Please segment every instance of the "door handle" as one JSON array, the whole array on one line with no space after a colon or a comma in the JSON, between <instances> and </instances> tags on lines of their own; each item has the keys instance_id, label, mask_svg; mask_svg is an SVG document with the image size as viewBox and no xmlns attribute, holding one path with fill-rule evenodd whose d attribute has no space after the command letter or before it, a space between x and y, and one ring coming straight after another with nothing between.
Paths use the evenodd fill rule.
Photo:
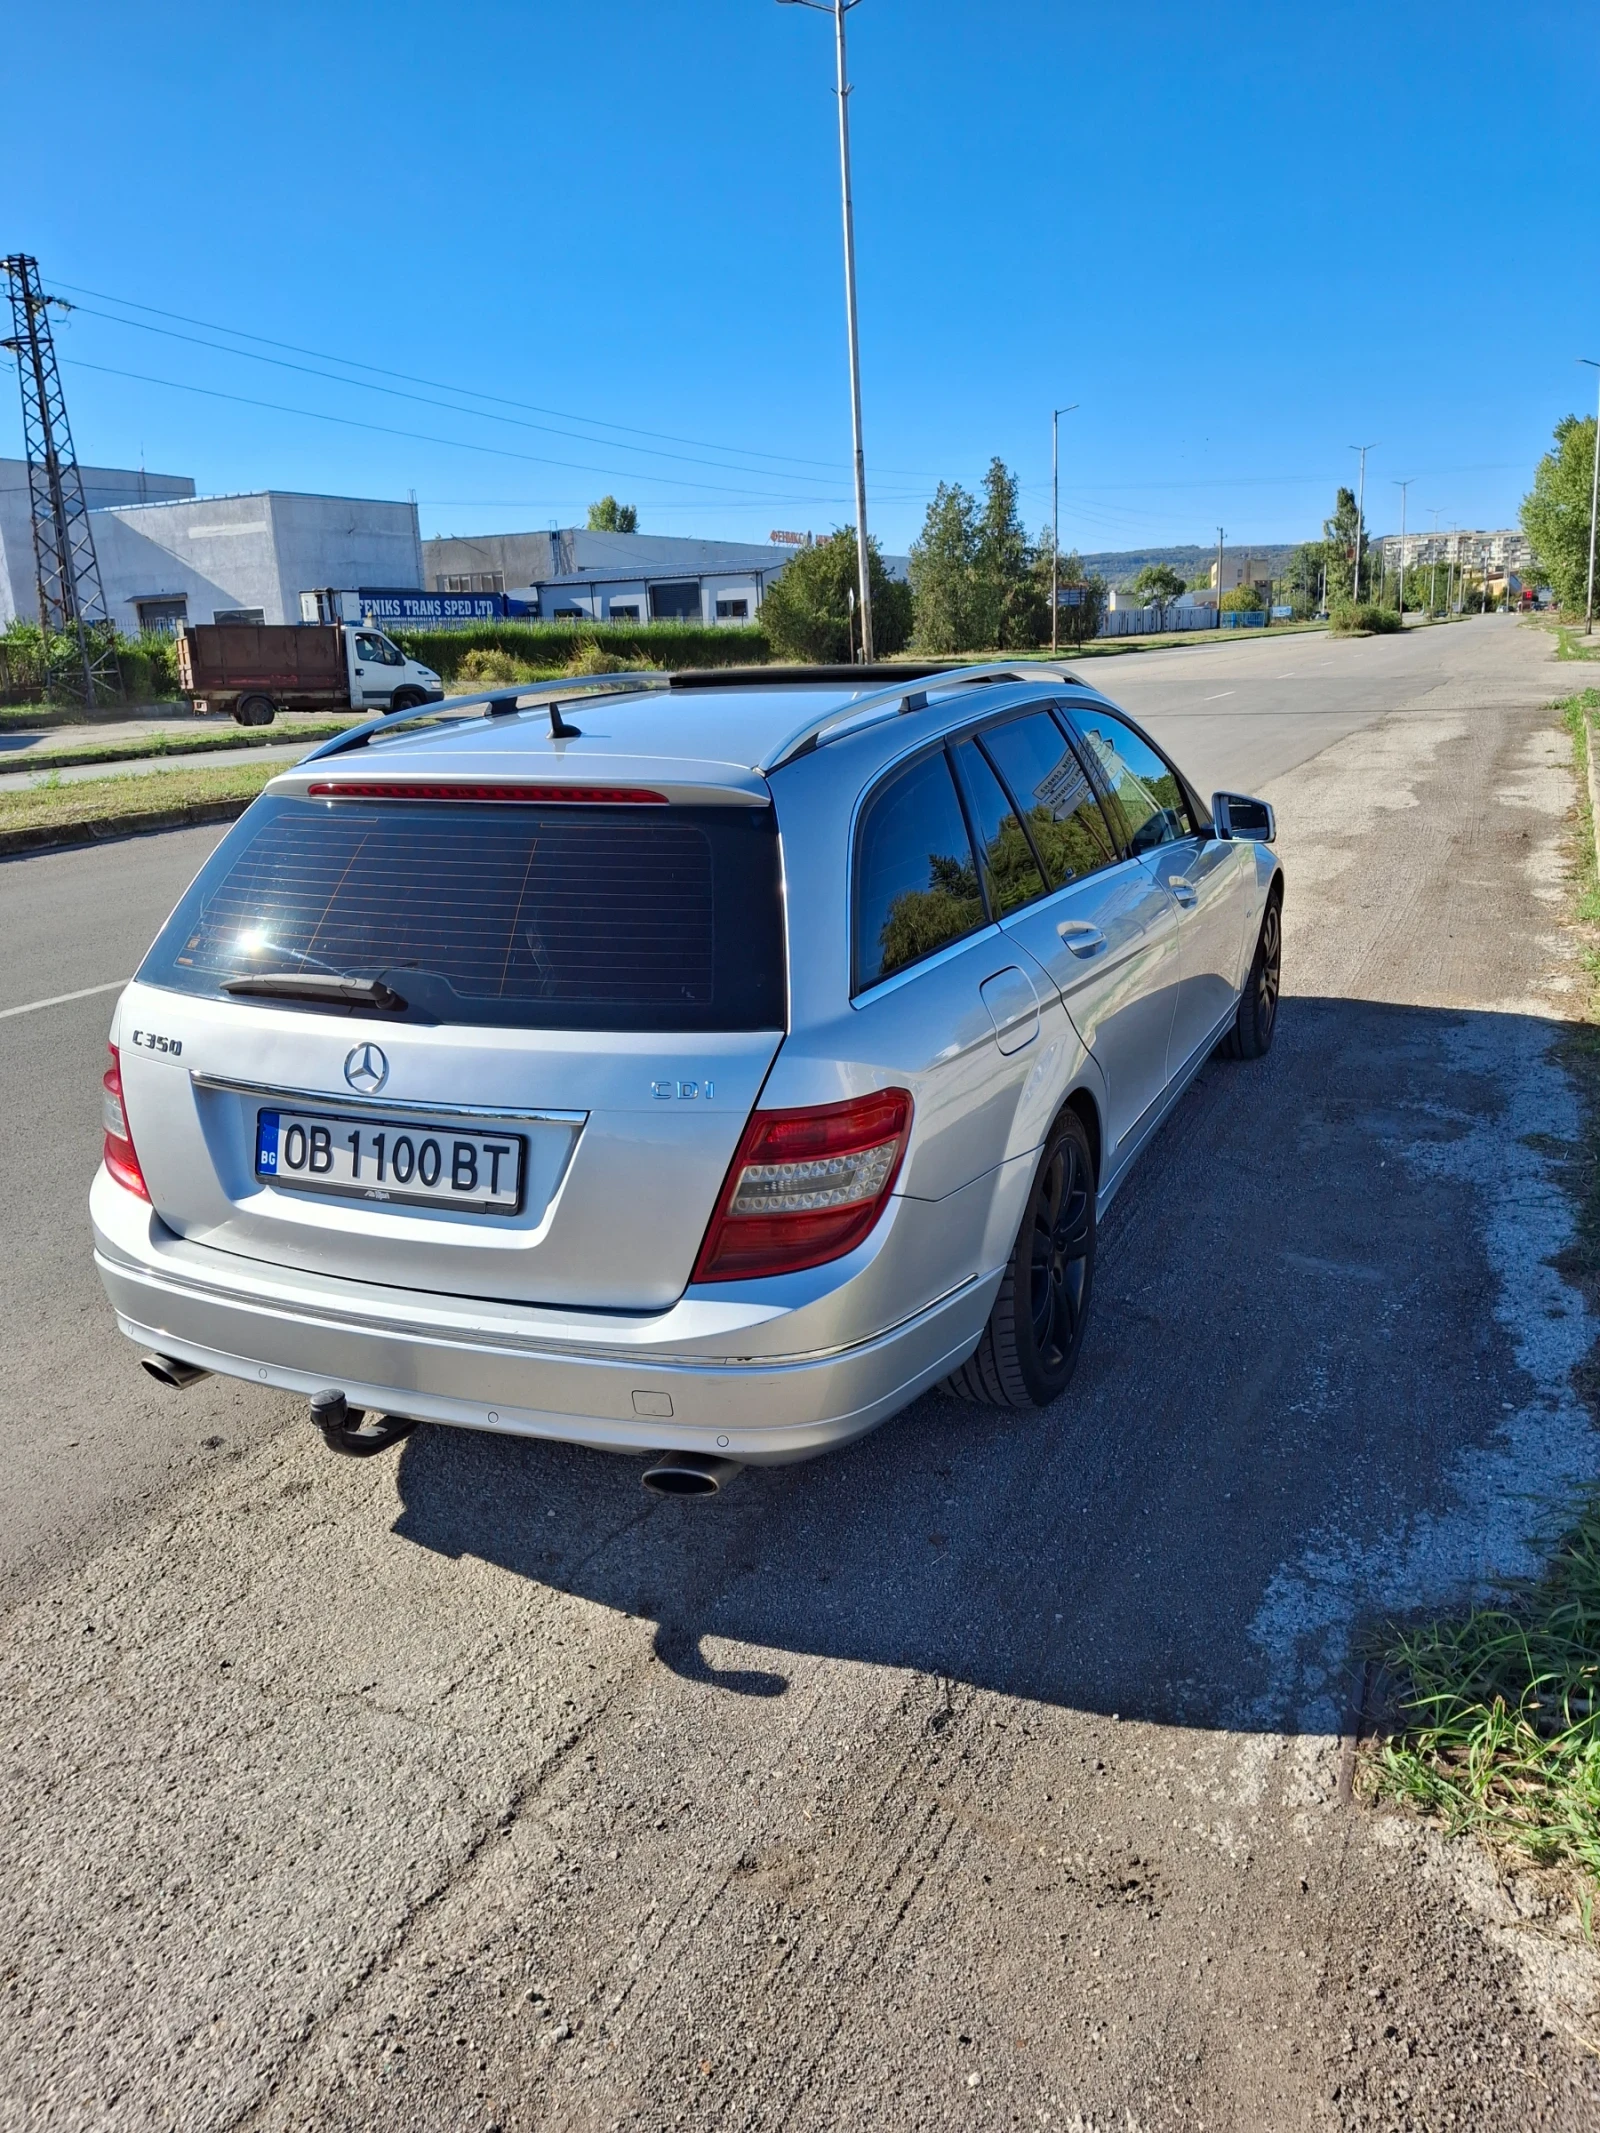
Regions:
<instances>
[{"instance_id":1,"label":"door handle","mask_svg":"<svg viewBox=\"0 0 1600 2133\"><path fill-rule=\"evenodd\" d=\"M1189 881L1181 877L1168 877L1167 885L1178 902L1185 907L1193 907L1197 901L1197 891Z\"/></svg>"},{"instance_id":2,"label":"door handle","mask_svg":"<svg viewBox=\"0 0 1600 2133\"><path fill-rule=\"evenodd\" d=\"M1087 959L1107 947L1107 941L1102 931L1088 922L1068 920L1060 922L1057 927L1058 934L1070 951L1080 958Z\"/></svg>"}]
</instances>

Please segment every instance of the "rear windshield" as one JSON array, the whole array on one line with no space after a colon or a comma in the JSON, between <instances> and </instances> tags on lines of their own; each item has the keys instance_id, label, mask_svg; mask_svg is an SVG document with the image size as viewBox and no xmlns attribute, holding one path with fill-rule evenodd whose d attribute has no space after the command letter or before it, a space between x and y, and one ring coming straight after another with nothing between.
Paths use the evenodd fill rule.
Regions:
<instances>
[{"instance_id":1,"label":"rear windshield","mask_svg":"<svg viewBox=\"0 0 1600 2133\"><path fill-rule=\"evenodd\" d=\"M228 980L258 972L334 973L381 980L408 1003L396 1019L535 1028L662 1031L782 1029L786 999L779 843L771 807L587 806L321 801L268 797L257 802L217 849L159 936L138 975L149 984L218 996ZM323 1012L373 1012L277 999L270 1004Z\"/></svg>"}]
</instances>

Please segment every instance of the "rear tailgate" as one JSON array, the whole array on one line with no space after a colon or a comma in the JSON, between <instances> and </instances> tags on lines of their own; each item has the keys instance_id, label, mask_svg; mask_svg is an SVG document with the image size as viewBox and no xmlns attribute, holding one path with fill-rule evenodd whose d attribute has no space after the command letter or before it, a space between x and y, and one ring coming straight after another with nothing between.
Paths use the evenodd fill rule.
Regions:
<instances>
[{"instance_id":1,"label":"rear tailgate","mask_svg":"<svg viewBox=\"0 0 1600 2133\"><path fill-rule=\"evenodd\" d=\"M317 802L268 796L230 834L175 913L120 1007L116 1027L129 1125L156 1211L178 1234L248 1258L411 1289L608 1309L662 1309L682 1293L733 1151L783 1034L786 994L779 853L770 806L547 807L459 802ZM399 1137L435 1176L477 1177L472 1147L515 1145L518 1192L495 1203L402 1199L392 1172L376 1183L371 1158L393 1159ZM226 993L230 976L332 970L381 980L408 1004L398 1013ZM367 1163L359 1181L270 1174L262 1150L291 1118Z\"/></svg>"}]
</instances>

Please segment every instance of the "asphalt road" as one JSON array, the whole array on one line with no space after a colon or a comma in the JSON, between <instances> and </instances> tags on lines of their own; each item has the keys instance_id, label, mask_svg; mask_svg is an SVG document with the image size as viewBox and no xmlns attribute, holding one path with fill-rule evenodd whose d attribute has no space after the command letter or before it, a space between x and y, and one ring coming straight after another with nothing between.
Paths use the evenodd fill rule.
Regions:
<instances>
[{"instance_id":1,"label":"asphalt road","mask_svg":"<svg viewBox=\"0 0 1600 2133\"><path fill-rule=\"evenodd\" d=\"M1114 1208L1102 1236L1095 1318L1072 1393L1046 1417L992 1417L933 1395L852 1451L803 1468L748 1473L709 1507L648 1501L630 1461L424 1429L392 1460L330 1460L289 1401L212 1381L171 1397L139 1378L89 1269L83 1210L109 993L0 1018L4 1453L0 1935L7 1950L0 2125L214 2128L1469 2125L1590 2127L1600 2109L1600 2065L1567 2032L1600 2017L1593 1955L1528 1923L1538 1896L1400 1818L1348 1804L1355 1626L1525 1563L1549 1500L1600 1469L1594 1427L1567 1382L1596 1329L1552 1262L1576 1234L1561 1167L1580 1120L1558 1041L1576 991L1561 843L1573 799L1567 742L1544 706L1570 682L1540 634L1493 621L1356 644L1205 647L1092 668L1196 776L1274 799L1288 878L1285 1013L1267 1062L1208 1067ZM216 833L198 832L0 866L1 1010L123 977Z\"/></svg>"}]
</instances>

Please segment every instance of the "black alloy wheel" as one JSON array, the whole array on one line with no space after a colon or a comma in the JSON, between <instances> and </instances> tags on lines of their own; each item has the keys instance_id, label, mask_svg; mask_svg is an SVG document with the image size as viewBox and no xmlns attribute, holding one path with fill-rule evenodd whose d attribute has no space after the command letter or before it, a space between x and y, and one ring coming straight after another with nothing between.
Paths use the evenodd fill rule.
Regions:
<instances>
[{"instance_id":1,"label":"black alloy wheel","mask_svg":"<svg viewBox=\"0 0 1600 2133\"><path fill-rule=\"evenodd\" d=\"M972 1357L945 1382L957 1396L1014 1408L1045 1407L1062 1395L1073 1374L1086 1327L1092 1289L1096 1241L1096 1185L1089 1139L1078 1114L1067 1110L1053 1128L1037 1170L1015 1244L984 1333Z\"/></svg>"},{"instance_id":2,"label":"black alloy wheel","mask_svg":"<svg viewBox=\"0 0 1600 2133\"><path fill-rule=\"evenodd\" d=\"M1275 889L1269 897L1252 965L1240 999L1235 1025L1227 1040L1226 1049L1234 1058L1251 1059L1262 1057L1270 1050L1275 1032L1281 982L1282 931L1280 894Z\"/></svg>"}]
</instances>

